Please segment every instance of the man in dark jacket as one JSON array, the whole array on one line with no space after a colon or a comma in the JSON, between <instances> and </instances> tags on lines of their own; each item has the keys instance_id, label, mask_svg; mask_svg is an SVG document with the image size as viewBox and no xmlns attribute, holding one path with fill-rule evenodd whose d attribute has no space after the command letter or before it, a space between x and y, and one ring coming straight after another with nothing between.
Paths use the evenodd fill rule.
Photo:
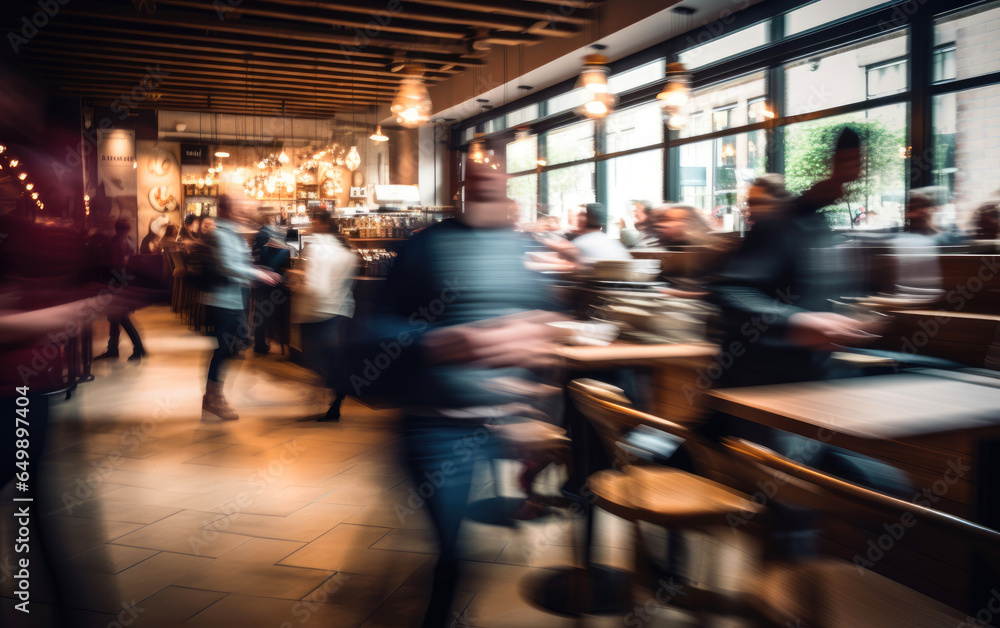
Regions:
<instances>
[{"instance_id":1,"label":"man in dark jacket","mask_svg":"<svg viewBox=\"0 0 1000 628\"><path fill-rule=\"evenodd\" d=\"M447 625L458 576L459 558L456 543L471 485L474 461L491 455L493 438L486 426L531 413L526 403L550 388L543 385L535 371L551 359L555 329L545 323L556 319L548 285L540 274L526 270L523 260L530 243L513 231L512 203L506 198L506 177L488 167L471 164L466 179L466 210L455 218L429 227L406 243L391 271L373 316L356 319L368 325L361 334L369 351L355 351L348 366L349 388L359 398L378 391L404 407L403 432L404 462L436 530L440 553L424 627ZM413 513L403 508L401 519Z\"/></svg>"}]
</instances>

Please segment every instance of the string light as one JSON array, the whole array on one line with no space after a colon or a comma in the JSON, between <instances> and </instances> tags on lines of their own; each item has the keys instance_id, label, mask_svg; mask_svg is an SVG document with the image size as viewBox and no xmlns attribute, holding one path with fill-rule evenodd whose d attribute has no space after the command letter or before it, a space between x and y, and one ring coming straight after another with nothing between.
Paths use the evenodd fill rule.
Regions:
<instances>
[{"instance_id":1,"label":"string light","mask_svg":"<svg viewBox=\"0 0 1000 628\"><path fill-rule=\"evenodd\" d=\"M34 184L32 183L27 183L26 186L25 186L28 191L30 191L34 188Z\"/></svg>"}]
</instances>

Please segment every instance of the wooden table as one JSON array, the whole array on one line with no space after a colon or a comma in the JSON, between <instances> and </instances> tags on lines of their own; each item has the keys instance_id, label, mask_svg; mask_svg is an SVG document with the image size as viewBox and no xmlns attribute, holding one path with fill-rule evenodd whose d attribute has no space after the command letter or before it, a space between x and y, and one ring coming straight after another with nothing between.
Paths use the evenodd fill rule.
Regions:
<instances>
[{"instance_id":1,"label":"wooden table","mask_svg":"<svg viewBox=\"0 0 1000 628\"><path fill-rule=\"evenodd\" d=\"M710 408L756 423L819 440L884 461L908 473L914 485L914 498L930 502L931 507L998 529L1000 525L1000 491L995 483L1000 462L1000 378L927 369L899 374L817 382L723 389L708 392L705 397ZM960 543L915 531L904 536L874 569L902 583L961 609L973 590L984 583L975 558ZM868 543L885 531L878 528L867 529L856 522L833 519L825 531L834 553L848 560L868 552Z\"/></svg>"}]
</instances>

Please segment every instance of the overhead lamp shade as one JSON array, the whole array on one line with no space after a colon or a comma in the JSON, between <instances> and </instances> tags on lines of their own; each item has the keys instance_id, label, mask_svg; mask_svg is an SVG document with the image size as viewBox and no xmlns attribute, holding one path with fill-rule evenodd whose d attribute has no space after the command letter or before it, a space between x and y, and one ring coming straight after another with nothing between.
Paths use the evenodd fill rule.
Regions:
<instances>
[{"instance_id":1,"label":"overhead lamp shade","mask_svg":"<svg viewBox=\"0 0 1000 628\"><path fill-rule=\"evenodd\" d=\"M223 151L218 151L213 154L217 157L222 158L228 158L230 155L230 153Z\"/></svg>"},{"instance_id":2,"label":"overhead lamp shade","mask_svg":"<svg viewBox=\"0 0 1000 628\"><path fill-rule=\"evenodd\" d=\"M352 145L345 160L345 163L352 172L358 168L361 164L361 158L359 154L357 146Z\"/></svg>"},{"instance_id":3,"label":"overhead lamp shade","mask_svg":"<svg viewBox=\"0 0 1000 628\"><path fill-rule=\"evenodd\" d=\"M432 103L429 94L422 80L418 77L408 77L403 79L390 107L390 111L395 114L397 123L407 128L415 128L429 121L431 113Z\"/></svg>"},{"instance_id":4,"label":"overhead lamp shade","mask_svg":"<svg viewBox=\"0 0 1000 628\"><path fill-rule=\"evenodd\" d=\"M662 114L671 129L678 130L687 124L688 118L684 110L688 103L690 96L690 75L682 64L674 62L668 65L666 75L667 81L657 98L660 102Z\"/></svg>"},{"instance_id":5,"label":"overhead lamp shade","mask_svg":"<svg viewBox=\"0 0 1000 628\"><path fill-rule=\"evenodd\" d=\"M377 125L376 131L370 137L370 139L376 142L383 142L388 140L389 138L382 133L380 125Z\"/></svg>"},{"instance_id":6,"label":"overhead lamp shade","mask_svg":"<svg viewBox=\"0 0 1000 628\"><path fill-rule=\"evenodd\" d=\"M608 70L607 66L608 58L600 54L593 54L585 57L584 65L581 71L577 86L588 89L595 94L605 94L609 92L608 83Z\"/></svg>"}]
</instances>

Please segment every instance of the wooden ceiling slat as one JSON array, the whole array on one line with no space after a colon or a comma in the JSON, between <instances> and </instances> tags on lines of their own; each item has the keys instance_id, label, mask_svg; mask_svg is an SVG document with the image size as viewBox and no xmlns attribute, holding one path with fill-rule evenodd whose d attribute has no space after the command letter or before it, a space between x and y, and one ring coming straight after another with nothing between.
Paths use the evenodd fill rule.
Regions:
<instances>
[{"instance_id":1,"label":"wooden ceiling slat","mask_svg":"<svg viewBox=\"0 0 1000 628\"><path fill-rule=\"evenodd\" d=\"M148 41L155 41L158 46L177 49L191 49L195 46L209 50L221 50L243 54L270 56L283 59L291 51L310 55L303 59L336 59L342 63L356 58L377 59L384 65L403 55L398 51L380 46L369 46L357 49L347 47L339 48L328 46L309 46L287 40L276 39L271 37L257 37L242 39L160 28L152 32L138 32L134 26L114 26L100 19L85 18L81 20L61 22L60 26L71 29L83 30L89 33L109 33L116 36L107 38L107 42L127 44L141 34ZM478 58L456 56L452 54L418 53L409 52L405 56L410 62L435 65L482 66L485 62Z\"/></svg>"},{"instance_id":2,"label":"wooden ceiling slat","mask_svg":"<svg viewBox=\"0 0 1000 628\"><path fill-rule=\"evenodd\" d=\"M524 0L505 0L501 3L489 3L489 10L498 14L535 19L540 21L555 20L572 24L585 25L593 21L593 14L589 9L601 3L595 2L586 2L574 0L562 0L558 2L560 8L552 9ZM416 4L461 10L483 10L483 3L472 0L408 0L408 4ZM561 7L568 7L573 10L568 11Z\"/></svg>"},{"instance_id":3,"label":"wooden ceiling slat","mask_svg":"<svg viewBox=\"0 0 1000 628\"><path fill-rule=\"evenodd\" d=\"M264 86L271 87L287 86L300 90L312 90L320 94L341 94L349 97L352 93L359 97L379 97L390 101L395 92L395 84L379 85L377 90L373 84L355 85L352 91L349 77L343 77L344 83L321 83L308 76L309 81L297 81L295 77L277 74L265 76L258 75L250 81L240 72L224 72L180 66L158 64L159 68L166 76L163 82L155 87L153 91L169 92L170 86L180 79L186 79L213 84L235 85L251 92ZM92 66L84 59L69 60L39 55L27 63L49 77L78 76L83 73L96 77L112 76L130 79L132 87L138 86L146 75L145 65L142 61L117 64L115 70Z\"/></svg>"},{"instance_id":4,"label":"wooden ceiling slat","mask_svg":"<svg viewBox=\"0 0 1000 628\"><path fill-rule=\"evenodd\" d=\"M220 20L216 17L201 18L189 13L159 10L152 16L136 15L121 11L104 11L76 8L76 5L69 5L60 12L67 16L88 17L111 22L139 24L153 28L167 26L178 29L208 33L236 33L249 37L275 37L293 41L322 43L327 46L364 47L369 43L351 35L339 35L331 29L320 28L310 24L300 23L278 26L273 21L253 20L242 17L238 19ZM395 50L460 55L471 52L471 48L459 40L452 43L396 34L391 37L381 37L381 44ZM539 37L525 35L525 41L538 41Z\"/></svg>"},{"instance_id":5,"label":"wooden ceiling slat","mask_svg":"<svg viewBox=\"0 0 1000 628\"><path fill-rule=\"evenodd\" d=\"M379 94L390 100L398 87L399 77L392 81L384 81L359 83L356 77L344 74L308 73L304 72L256 71L249 81L243 68L218 64L201 64L197 66L182 66L160 63L154 58L132 57L126 62L115 63L115 68L132 71L137 85L144 75L146 66L155 65L168 73L171 78L194 76L214 76L232 79L254 86L274 81L299 81L308 85L318 87L342 86L346 93L350 93L349 86L354 79L356 94ZM48 52L37 53L28 63L42 72L59 74L68 65L74 65L81 72L92 74L103 70L97 70L88 59L116 60L115 55L106 55L78 50L73 53L78 59L70 63L60 54ZM169 90L169 84L159 89Z\"/></svg>"},{"instance_id":6,"label":"wooden ceiling slat","mask_svg":"<svg viewBox=\"0 0 1000 628\"><path fill-rule=\"evenodd\" d=\"M253 68L256 73L262 68L291 68L313 72L319 69L340 70L359 81L382 82L389 80L400 81L402 75L386 70L384 62L359 60L354 63L344 63L342 58L336 59L290 55L253 53ZM205 55L193 54L198 51L210 53L212 62L224 63L247 70L248 55L235 49L231 49L184 45L167 42L161 43L148 40L130 40L120 41L133 51L145 55L146 62L160 62L164 59L186 59L205 66L207 60ZM64 56L74 56L82 52L97 51L119 60L121 59L120 47L109 43L107 37L80 33L49 30L39 42L39 48L31 52L36 55L38 50L48 50ZM428 80L439 80L460 72L460 68L449 70L427 70L423 77ZM270 59L281 59L281 62L265 60L259 57ZM289 60L305 61L309 63L293 63ZM137 54L129 58L140 58ZM88 45L81 42L95 42Z\"/></svg>"},{"instance_id":7,"label":"wooden ceiling slat","mask_svg":"<svg viewBox=\"0 0 1000 628\"><path fill-rule=\"evenodd\" d=\"M520 16L502 11L494 4L485 4L469 2L454 2L460 6L444 8L433 4L418 4L414 2L401 3L399 15L411 20L463 25L467 26L493 28L504 30L526 31L532 28L543 15L534 15ZM386 13L374 10L369 6L322 0L267 0L269 4L309 9L319 11L339 11L357 13L369 16L366 24L379 23ZM559 12L555 12L553 19L561 23L581 25L587 22L584 18L563 17ZM551 36L574 36L575 30L546 29L538 32Z\"/></svg>"}]
</instances>

